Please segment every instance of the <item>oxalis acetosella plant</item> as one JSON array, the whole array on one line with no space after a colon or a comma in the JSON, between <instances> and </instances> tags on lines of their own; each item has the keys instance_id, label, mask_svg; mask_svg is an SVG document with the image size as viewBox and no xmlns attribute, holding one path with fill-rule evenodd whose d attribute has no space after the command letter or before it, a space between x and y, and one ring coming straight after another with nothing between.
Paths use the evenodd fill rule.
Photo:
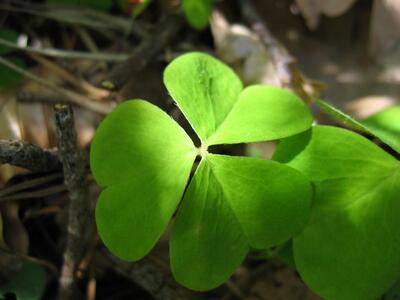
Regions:
<instances>
[{"instance_id":1,"label":"oxalis acetosella plant","mask_svg":"<svg viewBox=\"0 0 400 300\"><path fill-rule=\"evenodd\" d=\"M201 53L188 53L177 58L169 64L164 73L164 82L170 94L202 142L198 149L182 128L162 110L146 101L137 99L123 102L99 126L91 146L91 168L97 182L103 189L96 207L96 221L99 234L104 243L116 256L129 261L139 260L151 250L166 228L172 216L177 211L171 234L170 245L171 269L177 281L186 287L196 290L208 290L225 282L242 262L251 248L264 249L281 244L300 231L307 222L310 210L312 190L309 180L294 168L278 162L246 157L229 156L209 153L208 147L212 145L242 143L275 140L291 136L305 131L310 128L313 120L308 108L295 94L283 89L259 85L251 86L244 89L240 80L230 68L211 56ZM189 178L196 156L202 157L190 182Z\"/></svg>"},{"instance_id":2,"label":"oxalis acetosella plant","mask_svg":"<svg viewBox=\"0 0 400 300\"><path fill-rule=\"evenodd\" d=\"M178 282L194 290L208 290L225 282L245 258L250 249L267 249L292 239L292 250L297 270L309 287L328 300L376 300L400 279L400 161L361 135L345 129L329 126L312 125L313 119L306 105L294 94L284 89L258 85L243 88L242 83L230 68L211 56L200 53L190 53L179 57L170 63L164 74L164 84L202 142L197 149L182 128L159 108L143 100L127 101L117 107L100 125L93 140L91 151L91 167L97 182L103 189L96 207L96 222L101 239L114 254L128 261L139 260L150 251L162 234L175 212L170 243L171 269ZM272 160L214 154L207 151L211 145L255 142L269 140L281 140ZM367 123L360 123L319 99L315 103L335 118L358 131L378 137L395 151L400 152L400 136L396 131L385 132ZM190 182L189 178L197 155L201 159Z\"/></svg>"}]
</instances>

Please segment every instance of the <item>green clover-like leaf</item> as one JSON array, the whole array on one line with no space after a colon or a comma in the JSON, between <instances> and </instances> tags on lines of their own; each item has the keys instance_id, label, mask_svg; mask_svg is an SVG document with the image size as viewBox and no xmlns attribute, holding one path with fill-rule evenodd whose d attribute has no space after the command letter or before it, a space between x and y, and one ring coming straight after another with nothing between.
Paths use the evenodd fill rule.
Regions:
<instances>
[{"instance_id":1,"label":"green clover-like leaf","mask_svg":"<svg viewBox=\"0 0 400 300\"><path fill-rule=\"evenodd\" d=\"M209 154L202 161L190 185L183 201L183 207L179 212L173 228L171 244L171 261L173 273L179 282L197 290L202 290L217 286L228 279L232 273L242 261L250 247L262 249L277 245L287 240L303 227L310 208L310 201L311 187L305 177L297 171L276 162L244 157L237 157Z\"/></svg>"},{"instance_id":2,"label":"green clover-like leaf","mask_svg":"<svg viewBox=\"0 0 400 300\"><path fill-rule=\"evenodd\" d=\"M30 300L34 300L41 299L46 286L46 273L43 267L28 261L24 261L22 266L20 270L14 275L8 283L0 285L0 298L3 299ZM9 296L11 293L16 297Z\"/></svg>"},{"instance_id":3,"label":"green clover-like leaf","mask_svg":"<svg viewBox=\"0 0 400 300\"><path fill-rule=\"evenodd\" d=\"M200 155L202 159L184 197L182 208L178 212L172 232L171 247L171 261L173 273L179 282L192 289L203 290L212 288L224 282L244 259L250 247L257 248L271 247L287 240L300 231L306 222L310 206L311 191L309 182L302 174L292 168L276 162L256 159L215 155L208 153L207 148L210 144L235 143L281 138L307 130L311 126L312 118L307 108L298 97L288 91L270 87L256 86L242 90L241 82L230 68L209 55L191 52L176 59L165 69L164 78L167 88L202 141L201 147L197 150L184 131L174 121L158 108L142 100L129 101L120 105L105 119L96 132L91 151L91 166L97 182L104 188L96 208L96 221L101 238L112 252L127 260L137 260L148 253L161 235L180 201L196 155Z\"/></svg>"},{"instance_id":4,"label":"green clover-like leaf","mask_svg":"<svg viewBox=\"0 0 400 300\"><path fill-rule=\"evenodd\" d=\"M371 116L365 119L360 122L371 132L394 149L395 150L400 153L400 106L393 106L395 107L390 107Z\"/></svg>"},{"instance_id":5,"label":"green clover-like leaf","mask_svg":"<svg viewBox=\"0 0 400 300\"><path fill-rule=\"evenodd\" d=\"M347 130L328 126L318 126L309 131L282 141L275 155L275 159L303 172L315 184L315 197L310 221L302 233L294 239L294 254L296 264L301 275L310 287L327 299L353 300L358 299L376 299L390 287L398 278L400 274L400 229L400 163L393 157L365 138Z\"/></svg>"},{"instance_id":6,"label":"green clover-like leaf","mask_svg":"<svg viewBox=\"0 0 400 300\"><path fill-rule=\"evenodd\" d=\"M294 94L286 90L269 86L252 86L243 90L241 81L231 69L216 59L203 53L190 53L179 57L165 69L164 81L168 90L199 136L204 144L208 145L263 141L283 138L306 130L311 126L312 118L306 105Z\"/></svg>"},{"instance_id":7,"label":"green clover-like leaf","mask_svg":"<svg viewBox=\"0 0 400 300\"><path fill-rule=\"evenodd\" d=\"M328 114L341 123L355 130L375 136L395 150L400 153L400 106L391 107L375 114L364 120L359 121L350 116L328 103L322 100L317 100L316 103Z\"/></svg>"},{"instance_id":8,"label":"green clover-like leaf","mask_svg":"<svg viewBox=\"0 0 400 300\"><path fill-rule=\"evenodd\" d=\"M193 143L183 130L166 114L154 105L142 100L134 100L125 102L116 108L103 122L97 130L91 149L91 165L92 171L98 183L105 188L100 197L96 207L96 218L98 230L102 239L109 249L122 258L129 260L136 260L141 258L149 252L159 238L176 208L182 196L196 153Z\"/></svg>"},{"instance_id":9,"label":"green clover-like leaf","mask_svg":"<svg viewBox=\"0 0 400 300\"><path fill-rule=\"evenodd\" d=\"M211 16L213 0L182 0L182 7L187 20L190 24L192 26L197 29L202 29L208 25L210 14Z\"/></svg>"}]
</instances>

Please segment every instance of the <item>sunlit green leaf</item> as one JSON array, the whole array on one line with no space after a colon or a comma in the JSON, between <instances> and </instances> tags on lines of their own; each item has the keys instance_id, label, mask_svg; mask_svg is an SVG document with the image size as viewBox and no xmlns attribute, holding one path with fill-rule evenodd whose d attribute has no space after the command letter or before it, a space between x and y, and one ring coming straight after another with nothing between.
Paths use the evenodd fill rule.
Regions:
<instances>
[{"instance_id":1,"label":"sunlit green leaf","mask_svg":"<svg viewBox=\"0 0 400 300\"><path fill-rule=\"evenodd\" d=\"M269 86L251 86L242 91L242 84L232 70L211 56L200 53L193 53L181 56L170 63L164 74L164 81L170 93L204 143L208 145L228 143L236 143L262 141L283 138L306 130L311 126L312 117L306 105L293 93L287 90Z\"/></svg>"},{"instance_id":2,"label":"sunlit green leaf","mask_svg":"<svg viewBox=\"0 0 400 300\"><path fill-rule=\"evenodd\" d=\"M239 95L242 90L242 83L233 70L218 60L209 55L201 53L188 53L177 58L168 65L164 72L164 82L173 99L174 99L200 138L205 142L210 135L212 135L224 120L237 100Z\"/></svg>"},{"instance_id":3,"label":"sunlit green leaf","mask_svg":"<svg viewBox=\"0 0 400 300\"><path fill-rule=\"evenodd\" d=\"M178 282L192 289L199 290L205 290L213 288L225 282L244 259L249 248L247 240L234 212L225 198L222 190L209 165L206 161L202 161L197 170L184 197L182 206L178 213L176 221L174 225L170 243L170 250L172 271Z\"/></svg>"},{"instance_id":4,"label":"sunlit green leaf","mask_svg":"<svg viewBox=\"0 0 400 300\"><path fill-rule=\"evenodd\" d=\"M327 102L319 99L315 101L321 109L326 113L342 124L347 126L349 128L362 132L368 133L368 131L363 124L353 118Z\"/></svg>"},{"instance_id":5,"label":"sunlit green leaf","mask_svg":"<svg viewBox=\"0 0 400 300\"><path fill-rule=\"evenodd\" d=\"M300 98L293 93L284 89L271 86L259 85L253 85L243 90L229 114L216 131L208 140L208 144L229 144L245 142L253 142L279 139L305 131L311 126L313 119L308 108Z\"/></svg>"},{"instance_id":6,"label":"sunlit green leaf","mask_svg":"<svg viewBox=\"0 0 400 300\"><path fill-rule=\"evenodd\" d=\"M212 0L183 0L182 3L183 10L188 21L192 26L198 29L201 29L207 26L208 24L212 9Z\"/></svg>"},{"instance_id":7,"label":"sunlit green leaf","mask_svg":"<svg viewBox=\"0 0 400 300\"><path fill-rule=\"evenodd\" d=\"M209 154L206 159L211 166L212 171L220 186L226 199L232 208L246 235L251 247L263 249L280 244L296 234L303 226L308 219L311 202L311 187L308 180L299 172L282 164L271 161L252 158L217 155Z\"/></svg>"},{"instance_id":8,"label":"sunlit green leaf","mask_svg":"<svg viewBox=\"0 0 400 300\"><path fill-rule=\"evenodd\" d=\"M91 167L97 182L102 186L106 188L102 193L96 207L96 220L99 233L106 246L120 257L129 260L136 260L144 256L153 246L160 236L181 199L196 153L193 143L183 130L166 114L154 105L142 100L133 100L125 102L116 108L102 123L97 131L91 147Z\"/></svg>"},{"instance_id":9,"label":"sunlit green leaf","mask_svg":"<svg viewBox=\"0 0 400 300\"><path fill-rule=\"evenodd\" d=\"M192 289L201 290L210 289L224 283L243 260L249 248L267 248L284 242L300 232L308 219L311 202L311 185L304 175L292 168L276 162L251 158L233 157L209 154L206 149L212 143L231 143L280 138L307 130L311 124L311 117L306 106L298 98L288 91L270 87L255 86L242 91L242 83L230 68L209 55L198 53L191 53L175 59L167 68L164 74L164 80L168 90L202 141L201 149L196 149L184 131L162 111L147 102L139 100L125 102L114 110L102 123L96 133L91 150L91 167L97 182L104 188L96 207L96 218L99 234L106 245L113 253L127 260L137 260L144 256L154 245L177 207L184 190L196 154L201 154L202 160L188 188L181 207L178 211L172 234L171 245L171 260L173 273L179 282Z\"/></svg>"},{"instance_id":10,"label":"sunlit green leaf","mask_svg":"<svg viewBox=\"0 0 400 300\"><path fill-rule=\"evenodd\" d=\"M400 206L400 162L366 139L348 130L326 126L317 126L310 131L284 140L279 146L275 156L278 161L284 162L304 173L315 184L315 197L310 222L301 234L294 238L294 254L297 267L301 275L307 284L326 299L352 300L357 299L376 299L396 281L400 274L400 220L399 216Z\"/></svg>"},{"instance_id":11,"label":"sunlit green leaf","mask_svg":"<svg viewBox=\"0 0 400 300\"><path fill-rule=\"evenodd\" d=\"M352 129L375 136L398 152L400 153L400 108L399 106L388 109L374 115L363 121L358 121L323 100L317 100L317 104L327 113L342 124L347 126Z\"/></svg>"},{"instance_id":12,"label":"sunlit green leaf","mask_svg":"<svg viewBox=\"0 0 400 300\"><path fill-rule=\"evenodd\" d=\"M241 262L248 248L265 248L277 245L287 240L301 230L308 218L311 201L311 188L307 179L297 171L284 165L275 162L251 158L226 156L209 154L202 163L191 183L173 229L171 245L171 256L173 271L178 281L193 289L203 290L212 288L224 282Z\"/></svg>"},{"instance_id":13,"label":"sunlit green leaf","mask_svg":"<svg viewBox=\"0 0 400 300\"><path fill-rule=\"evenodd\" d=\"M386 109L373 115L362 121L361 120L362 124L368 128L368 130L381 139L398 152L400 153L400 106L395 106Z\"/></svg>"}]
</instances>

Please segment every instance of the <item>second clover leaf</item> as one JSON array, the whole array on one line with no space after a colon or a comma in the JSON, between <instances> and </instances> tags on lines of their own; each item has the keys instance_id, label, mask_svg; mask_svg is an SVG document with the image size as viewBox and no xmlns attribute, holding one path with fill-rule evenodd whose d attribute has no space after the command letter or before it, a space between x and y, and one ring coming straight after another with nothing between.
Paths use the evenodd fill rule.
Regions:
<instances>
[{"instance_id":1,"label":"second clover leaf","mask_svg":"<svg viewBox=\"0 0 400 300\"><path fill-rule=\"evenodd\" d=\"M169 64L164 74L164 82L169 92L201 140L202 145L198 150L189 137L180 126L159 108L143 100L127 101L116 108L99 126L91 146L91 167L96 180L104 189L101 194L96 209L96 219L99 235L105 244L115 255L130 261L139 260L149 252L161 236L183 197L183 202L178 211L172 231L170 245L172 271L178 282L192 289L203 290L214 288L227 280L244 259L250 248L264 249L280 244L297 234L304 226L308 219L311 202L311 186L305 176L291 167L277 162L245 157L234 157L209 153L208 146L219 144L231 144L280 139L306 131L311 126L312 118L307 106L294 94L284 89L265 86L251 86L243 89L241 81L230 68L211 56L201 53L189 53L179 57ZM183 196L196 155L201 155L201 161Z\"/></svg>"}]
</instances>

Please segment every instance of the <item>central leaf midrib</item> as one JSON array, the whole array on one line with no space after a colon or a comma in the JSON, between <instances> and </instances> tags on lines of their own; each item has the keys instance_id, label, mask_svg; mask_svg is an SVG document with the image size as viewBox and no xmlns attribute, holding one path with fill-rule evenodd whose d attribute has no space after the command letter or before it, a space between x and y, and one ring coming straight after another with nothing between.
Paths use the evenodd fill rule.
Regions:
<instances>
[{"instance_id":1,"label":"central leaf midrib","mask_svg":"<svg viewBox=\"0 0 400 300\"><path fill-rule=\"evenodd\" d=\"M226 114L223 119L219 124L215 126L215 130L214 131L210 136L206 138L205 143L208 145L213 145L213 141L212 140L213 136L215 136L232 111L239 101L240 100L240 96L243 90L242 88L242 90L237 97L237 99L233 104L232 106ZM215 118L215 114L214 116L214 120L216 120ZM216 124L216 122L214 123ZM210 142L211 140L211 144Z\"/></svg>"},{"instance_id":2,"label":"central leaf midrib","mask_svg":"<svg viewBox=\"0 0 400 300\"><path fill-rule=\"evenodd\" d=\"M393 181L393 177L396 178L398 177L397 174L400 170L400 163L399 166L394 168L395 169L386 176L376 178L377 182L372 188L356 198L353 202L349 203L346 207L348 209L352 207L352 206L360 203L360 201L365 202L363 200L376 191L377 192L382 189L382 188L388 184L388 182Z\"/></svg>"},{"instance_id":3,"label":"central leaf midrib","mask_svg":"<svg viewBox=\"0 0 400 300\"><path fill-rule=\"evenodd\" d=\"M205 159L205 161L209 166L210 172L214 177L216 182L217 182L221 189L222 194L224 195L224 199L226 199L225 203L226 202L232 212L233 215L240 226L242 230L243 235L246 237L248 244L249 242L249 237L244 229L244 227L240 219L237 215L235 210L233 208L231 203L230 203L228 194L224 190L223 185L222 185L220 180L213 169L212 164L209 160Z\"/></svg>"}]
</instances>

